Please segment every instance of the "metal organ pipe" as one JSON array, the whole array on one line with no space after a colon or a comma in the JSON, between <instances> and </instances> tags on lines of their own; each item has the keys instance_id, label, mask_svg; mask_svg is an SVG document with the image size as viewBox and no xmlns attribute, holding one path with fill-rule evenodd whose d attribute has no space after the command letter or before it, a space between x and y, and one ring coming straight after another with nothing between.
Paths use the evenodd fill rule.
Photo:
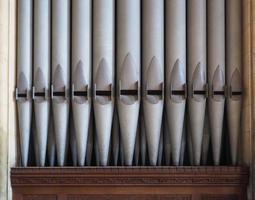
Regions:
<instances>
[{"instance_id":1,"label":"metal organ pipe","mask_svg":"<svg viewBox=\"0 0 255 200\"><path fill-rule=\"evenodd\" d=\"M54 123L56 146L58 165L62 167L65 163L65 157L66 153L68 132L69 116L69 95L70 73L70 65L69 61L70 47L69 43L70 37L70 18L70 4L69 0L53 0L52 3L52 79L51 94L53 111Z\"/></svg>"},{"instance_id":2,"label":"metal organ pipe","mask_svg":"<svg viewBox=\"0 0 255 200\"><path fill-rule=\"evenodd\" d=\"M166 73L166 99L167 119L170 136L171 144L171 151L172 155L173 165L179 165L181 149L181 145L183 128L185 109L186 99L186 0L166 0Z\"/></svg>"},{"instance_id":3,"label":"metal organ pipe","mask_svg":"<svg viewBox=\"0 0 255 200\"><path fill-rule=\"evenodd\" d=\"M31 126L32 112L31 90L32 82L32 0L18 0L18 6L17 10L18 14L17 41L17 82L16 95L18 114L18 122L20 142L21 158L21 162L22 166L27 166L28 158L29 146Z\"/></svg>"},{"instance_id":4,"label":"metal organ pipe","mask_svg":"<svg viewBox=\"0 0 255 200\"><path fill-rule=\"evenodd\" d=\"M237 162L238 144L240 133L241 108L242 104L242 50L241 52L242 46L242 34L241 32L242 28L241 24L241 20L242 0L226 0L226 80L228 88L227 109L228 127L229 131L230 145L232 164L236 166Z\"/></svg>"},{"instance_id":5,"label":"metal organ pipe","mask_svg":"<svg viewBox=\"0 0 255 200\"><path fill-rule=\"evenodd\" d=\"M110 144L114 106L114 54L115 50L114 35L114 0L95 0L93 3L94 8L93 29L93 77L94 97L93 101L95 120L97 138L99 155L99 159L100 165L108 165L108 160Z\"/></svg>"},{"instance_id":6,"label":"metal organ pipe","mask_svg":"<svg viewBox=\"0 0 255 200\"><path fill-rule=\"evenodd\" d=\"M188 35L187 48L188 55L187 59L188 87L189 96L188 101L189 117L188 119L190 122L192 147L194 156L194 165L200 165L201 154L204 123L204 119L205 113L207 92L206 75L206 0L189 0L187 3L187 25L187 30Z\"/></svg>"},{"instance_id":7,"label":"metal organ pipe","mask_svg":"<svg viewBox=\"0 0 255 200\"><path fill-rule=\"evenodd\" d=\"M164 0L143 0L143 4L142 11L143 9L142 26L142 40L143 48L142 61L143 99L143 110L145 125L146 134L148 146L150 165L157 165L157 160L158 154L162 120L164 97Z\"/></svg>"},{"instance_id":8,"label":"metal organ pipe","mask_svg":"<svg viewBox=\"0 0 255 200\"><path fill-rule=\"evenodd\" d=\"M33 93L35 117L35 139L38 146L38 161L40 166L45 166L45 161L47 145L47 140L49 128L50 102L49 96L50 86L50 16L50 0L46 0L44 1L34 1L34 57L33 70L34 74L33 79L34 86L32 91Z\"/></svg>"},{"instance_id":9,"label":"metal organ pipe","mask_svg":"<svg viewBox=\"0 0 255 200\"><path fill-rule=\"evenodd\" d=\"M140 0L122 0L117 2L117 72L118 94L117 100L121 134L122 141L124 153L125 165L132 165L138 121L140 102L140 4L141 4Z\"/></svg>"},{"instance_id":10,"label":"metal organ pipe","mask_svg":"<svg viewBox=\"0 0 255 200\"><path fill-rule=\"evenodd\" d=\"M209 95L209 112L210 129L212 141L213 156L214 164L219 166L220 162L221 144L224 112L225 96L225 0L215 0L211 1L207 1L208 15L208 71Z\"/></svg>"},{"instance_id":11,"label":"metal organ pipe","mask_svg":"<svg viewBox=\"0 0 255 200\"><path fill-rule=\"evenodd\" d=\"M91 98L90 94L91 88L91 76L92 72L91 51L91 38L92 40L91 34L92 30L91 19L91 0L76 0L72 2L72 63L71 67L72 71L72 106L74 126L76 135L78 160L78 165L82 167L85 163L85 160L87 147L88 131L89 127L91 104Z\"/></svg>"},{"instance_id":12,"label":"metal organ pipe","mask_svg":"<svg viewBox=\"0 0 255 200\"><path fill-rule=\"evenodd\" d=\"M22 166L30 165L27 160L35 161L29 154L29 146L33 147L36 165L62 166L73 161L73 166L96 165L128 165L171 165L178 166L188 162L192 165L206 164L213 161L215 165L221 165L222 143L224 116L228 125L231 160L233 165L237 165L243 90L242 83L242 40L241 33L242 27L241 14L242 0L98 0L52 0L19 0L17 10L18 23L17 30L17 87L15 91L17 104L18 123ZM224 114L226 105L226 117ZM212 144L212 150L208 147Z\"/></svg>"}]
</instances>

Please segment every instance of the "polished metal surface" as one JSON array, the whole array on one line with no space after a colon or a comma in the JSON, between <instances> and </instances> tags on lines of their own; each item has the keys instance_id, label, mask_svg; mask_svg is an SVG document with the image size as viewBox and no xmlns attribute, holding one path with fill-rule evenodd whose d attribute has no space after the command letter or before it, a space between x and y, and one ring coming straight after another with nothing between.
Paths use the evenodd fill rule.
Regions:
<instances>
[{"instance_id":1,"label":"polished metal surface","mask_svg":"<svg viewBox=\"0 0 255 200\"><path fill-rule=\"evenodd\" d=\"M42 1L20 0L17 6L17 76L15 93L17 109L21 165L26 166L123 166L216 165L236 165L240 161L238 156L243 89L242 82L241 0L188 0L77 0L73 1L67 0Z\"/></svg>"}]
</instances>

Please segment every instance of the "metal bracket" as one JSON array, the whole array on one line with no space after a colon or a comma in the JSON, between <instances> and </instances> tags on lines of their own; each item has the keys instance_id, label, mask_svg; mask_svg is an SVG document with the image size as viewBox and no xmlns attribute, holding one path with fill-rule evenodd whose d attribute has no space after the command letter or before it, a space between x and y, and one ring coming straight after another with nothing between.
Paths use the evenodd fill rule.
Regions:
<instances>
[{"instance_id":1,"label":"metal bracket","mask_svg":"<svg viewBox=\"0 0 255 200\"><path fill-rule=\"evenodd\" d=\"M97 90L97 87L95 83L94 86L93 96L96 101L98 95L99 96L108 96L112 102L113 99L113 84L109 84L109 90Z\"/></svg>"},{"instance_id":2,"label":"metal bracket","mask_svg":"<svg viewBox=\"0 0 255 200\"><path fill-rule=\"evenodd\" d=\"M139 83L137 80L136 85L136 89L131 89L133 90L129 89L131 90L126 90L122 89L121 84L121 80L119 80L119 88L118 93L120 100L122 95L127 96L137 96L137 99L139 102L140 98L140 90Z\"/></svg>"},{"instance_id":3,"label":"metal bracket","mask_svg":"<svg viewBox=\"0 0 255 200\"><path fill-rule=\"evenodd\" d=\"M85 86L85 90L83 91L75 91L74 86L74 84L72 84L71 91L71 96L72 100L73 100L75 96L82 96L86 98L87 101L89 97L89 92L88 85Z\"/></svg>"},{"instance_id":4,"label":"metal bracket","mask_svg":"<svg viewBox=\"0 0 255 200\"><path fill-rule=\"evenodd\" d=\"M209 94L209 89L208 84L207 82L204 86L204 90L195 90L194 88L194 84L192 84L191 97L192 98L194 98L194 95L202 95L206 98L208 98Z\"/></svg>"},{"instance_id":5,"label":"metal bracket","mask_svg":"<svg viewBox=\"0 0 255 200\"><path fill-rule=\"evenodd\" d=\"M64 86L64 91L61 91L57 92L59 91L54 91L54 87L55 86L51 85L51 98L53 101L54 97L58 96L63 97L64 97L65 100L69 99L68 98L68 94L66 88L66 86Z\"/></svg>"},{"instance_id":6,"label":"metal bracket","mask_svg":"<svg viewBox=\"0 0 255 200\"><path fill-rule=\"evenodd\" d=\"M164 98L164 83L161 83L161 89L159 90L150 90L149 91L148 86L146 83L145 96L151 95L154 96L161 96L162 101Z\"/></svg>"},{"instance_id":7,"label":"metal bracket","mask_svg":"<svg viewBox=\"0 0 255 200\"><path fill-rule=\"evenodd\" d=\"M239 96L237 97L242 96L243 92L241 91L234 91L232 90L232 86L229 86L229 98L233 98L233 96Z\"/></svg>"},{"instance_id":8,"label":"metal bracket","mask_svg":"<svg viewBox=\"0 0 255 200\"><path fill-rule=\"evenodd\" d=\"M25 93L19 93L18 88L15 88L15 97L16 101L20 101L23 100L27 101L30 100L30 93L28 89L27 89Z\"/></svg>"},{"instance_id":9,"label":"metal bracket","mask_svg":"<svg viewBox=\"0 0 255 200\"><path fill-rule=\"evenodd\" d=\"M225 97L226 97L227 92L226 87L227 86L223 86L223 90L216 90L218 91L214 90L214 86L212 84L211 91L211 98L212 96L213 100L215 95L219 95Z\"/></svg>"},{"instance_id":10,"label":"metal bracket","mask_svg":"<svg viewBox=\"0 0 255 200\"><path fill-rule=\"evenodd\" d=\"M36 92L35 90L35 86L33 86L32 89L32 99L35 100L38 98L36 97L44 97L44 100L47 100L49 95L47 90L45 87L43 92Z\"/></svg>"},{"instance_id":11,"label":"metal bracket","mask_svg":"<svg viewBox=\"0 0 255 200\"><path fill-rule=\"evenodd\" d=\"M185 84L187 83L183 84L183 90L173 90L173 87L171 83L170 84L170 99L172 99L174 95L179 95L183 97L183 99L186 99L187 97L187 84Z\"/></svg>"}]
</instances>

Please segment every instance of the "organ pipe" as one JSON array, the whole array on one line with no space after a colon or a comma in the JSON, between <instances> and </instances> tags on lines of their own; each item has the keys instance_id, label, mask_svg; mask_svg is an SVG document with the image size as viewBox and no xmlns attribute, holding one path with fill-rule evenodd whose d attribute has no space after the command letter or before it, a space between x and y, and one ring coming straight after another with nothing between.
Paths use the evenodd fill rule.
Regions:
<instances>
[{"instance_id":1,"label":"organ pipe","mask_svg":"<svg viewBox=\"0 0 255 200\"><path fill-rule=\"evenodd\" d=\"M107 165L108 159L109 150L112 126L112 122L114 107L114 75L115 77L114 68L114 54L115 50L114 35L114 0L95 0L93 3L94 14L93 37L93 76L94 98L93 102L95 119L96 130L98 145L99 157L100 165Z\"/></svg>"},{"instance_id":2,"label":"organ pipe","mask_svg":"<svg viewBox=\"0 0 255 200\"><path fill-rule=\"evenodd\" d=\"M71 64L72 72L72 105L74 125L77 141L78 166L83 166L85 163L87 144L90 113L91 107L91 98L90 94L91 86L91 75L92 71L91 54L91 31L92 33L91 26L91 0L76 0L72 2L72 66Z\"/></svg>"},{"instance_id":3,"label":"organ pipe","mask_svg":"<svg viewBox=\"0 0 255 200\"><path fill-rule=\"evenodd\" d=\"M140 56L140 25L140 4L141 4L140 0L123 0L117 2L117 74L118 92L117 103L120 123L121 135L124 153L125 165L132 165L132 163L134 152L136 134L138 121L140 102Z\"/></svg>"},{"instance_id":4,"label":"organ pipe","mask_svg":"<svg viewBox=\"0 0 255 200\"><path fill-rule=\"evenodd\" d=\"M242 0L215 0L211 1L201 0L88 0L46 0L42 1L20 0L17 5L17 87L15 91L17 103L18 125L22 166L30 165L34 154L36 166L62 166L72 162L72 166L111 165L153 165L182 165L189 160L191 165L205 165L212 162L216 165L220 165L222 149L230 151L232 164L237 165L238 157L243 89L242 84L242 23L241 12ZM222 141L225 117L227 122L230 147L222 147ZM33 155L29 155L29 146L33 147Z\"/></svg>"},{"instance_id":5,"label":"organ pipe","mask_svg":"<svg viewBox=\"0 0 255 200\"><path fill-rule=\"evenodd\" d=\"M17 12L18 12L17 16L18 20L17 35L17 82L16 95L18 114L18 122L20 142L21 162L22 166L27 166L29 149L30 133L31 129L32 109L31 93L32 79L32 0L19 0L18 3Z\"/></svg>"},{"instance_id":6,"label":"organ pipe","mask_svg":"<svg viewBox=\"0 0 255 200\"><path fill-rule=\"evenodd\" d=\"M220 162L221 144L222 137L223 119L224 115L225 93L225 0L215 0L213 1L208 1L208 49L208 80L210 92L208 103L209 105L208 115L209 113L210 129L212 142L213 156L214 164L218 166Z\"/></svg>"},{"instance_id":7,"label":"organ pipe","mask_svg":"<svg viewBox=\"0 0 255 200\"><path fill-rule=\"evenodd\" d=\"M226 0L226 80L228 88L227 109L228 126L229 132L230 144L230 148L232 163L234 165L238 164L237 163L238 144L240 133L241 108L242 104L242 50L241 52L242 46L241 38L242 34L241 32L242 28L241 23L241 18L242 0Z\"/></svg>"},{"instance_id":8,"label":"organ pipe","mask_svg":"<svg viewBox=\"0 0 255 200\"><path fill-rule=\"evenodd\" d=\"M34 1L34 54L33 73L34 71L33 81L34 85L33 90L34 107L35 117L35 139L38 146L38 161L40 166L45 166L45 161L47 145L47 140L49 128L50 101L49 97L50 83L50 16L50 0L46 0L44 1ZM42 96L38 96L41 92Z\"/></svg>"},{"instance_id":9,"label":"organ pipe","mask_svg":"<svg viewBox=\"0 0 255 200\"><path fill-rule=\"evenodd\" d=\"M70 4L69 0L53 0L52 3L52 83L51 94L53 111L54 123L56 146L58 165L62 167L65 163L65 157L68 141L67 142L68 135L69 113L69 95L70 73L70 50L70 46L69 42L70 38Z\"/></svg>"},{"instance_id":10,"label":"organ pipe","mask_svg":"<svg viewBox=\"0 0 255 200\"><path fill-rule=\"evenodd\" d=\"M142 66L143 94L143 109L147 142L149 147L149 159L151 165L157 165L157 160L158 154L162 120L163 109L164 95L164 0L143 0L142 34L143 42Z\"/></svg>"},{"instance_id":11,"label":"organ pipe","mask_svg":"<svg viewBox=\"0 0 255 200\"><path fill-rule=\"evenodd\" d=\"M206 74L206 0L191 0L187 2L187 22L188 26L187 31L188 36L187 47L188 56L187 59L187 72L189 97L188 100L189 118L190 126L191 130L190 130L194 160L194 165L200 165L202 146L203 131L206 102L207 93Z\"/></svg>"},{"instance_id":12,"label":"organ pipe","mask_svg":"<svg viewBox=\"0 0 255 200\"><path fill-rule=\"evenodd\" d=\"M186 99L186 36L186 0L167 0L166 3L166 76L166 105L168 124L169 131L171 143L171 150L173 162L173 165L179 165L180 158L183 127L185 110Z\"/></svg>"}]
</instances>

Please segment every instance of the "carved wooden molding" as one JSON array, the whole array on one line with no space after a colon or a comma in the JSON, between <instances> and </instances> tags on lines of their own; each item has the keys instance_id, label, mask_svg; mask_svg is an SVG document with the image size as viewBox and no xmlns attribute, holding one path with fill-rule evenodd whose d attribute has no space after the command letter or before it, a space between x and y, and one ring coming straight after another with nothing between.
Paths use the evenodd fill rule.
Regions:
<instances>
[{"instance_id":1,"label":"carved wooden molding","mask_svg":"<svg viewBox=\"0 0 255 200\"><path fill-rule=\"evenodd\" d=\"M23 200L57 200L57 195L23 195Z\"/></svg>"},{"instance_id":2,"label":"carved wooden molding","mask_svg":"<svg viewBox=\"0 0 255 200\"><path fill-rule=\"evenodd\" d=\"M57 168L35 168L31 167L25 168L12 168L11 173L11 180L14 196L14 200L100 200L149 200L155 199L160 200L245 200L246 192L246 188L248 183L249 171L247 167L227 167L221 166L219 167L91 167L75 168L71 167Z\"/></svg>"},{"instance_id":3,"label":"carved wooden molding","mask_svg":"<svg viewBox=\"0 0 255 200\"><path fill-rule=\"evenodd\" d=\"M203 195L202 198L202 200L238 200L238 196L236 195Z\"/></svg>"},{"instance_id":4,"label":"carved wooden molding","mask_svg":"<svg viewBox=\"0 0 255 200\"><path fill-rule=\"evenodd\" d=\"M247 184L248 180L248 169L241 167L102 167L68 168L12 168L11 174L12 186L25 185L102 185L134 185L132 184L141 185L209 185L214 184L234 185Z\"/></svg>"},{"instance_id":5,"label":"carved wooden molding","mask_svg":"<svg viewBox=\"0 0 255 200\"><path fill-rule=\"evenodd\" d=\"M106 195L69 195L68 197L67 195L67 200L103 200L101 199L108 200L132 200L136 199L143 200L192 200L192 195Z\"/></svg>"}]
</instances>

